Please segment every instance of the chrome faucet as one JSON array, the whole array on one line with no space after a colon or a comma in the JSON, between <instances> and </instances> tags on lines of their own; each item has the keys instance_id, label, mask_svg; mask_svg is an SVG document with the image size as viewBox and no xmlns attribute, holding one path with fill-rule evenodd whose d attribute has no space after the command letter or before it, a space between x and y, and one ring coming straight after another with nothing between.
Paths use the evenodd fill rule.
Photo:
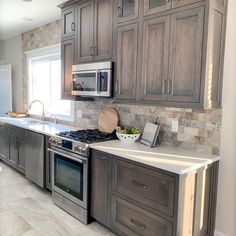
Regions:
<instances>
[{"instance_id":1,"label":"chrome faucet","mask_svg":"<svg viewBox=\"0 0 236 236\"><path fill-rule=\"evenodd\" d=\"M46 120L45 115L45 110L43 102L39 100L34 100L30 103L29 107L29 111L30 110L33 104L37 102L41 104L42 106L42 120L45 121Z\"/></svg>"}]
</instances>

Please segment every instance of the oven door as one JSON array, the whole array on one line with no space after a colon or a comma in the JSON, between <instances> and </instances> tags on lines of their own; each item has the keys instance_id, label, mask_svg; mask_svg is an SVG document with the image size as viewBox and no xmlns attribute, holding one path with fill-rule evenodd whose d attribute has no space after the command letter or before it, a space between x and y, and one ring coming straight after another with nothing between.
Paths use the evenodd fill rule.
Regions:
<instances>
[{"instance_id":1,"label":"oven door","mask_svg":"<svg viewBox=\"0 0 236 236\"><path fill-rule=\"evenodd\" d=\"M88 160L82 156L71 153L54 147L52 149L48 149L52 154L52 191L55 191L84 208L87 209L88 199Z\"/></svg>"},{"instance_id":2,"label":"oven door","mask_svg":"<svg viewBox=\"0 0 236 236\"><path fill-rule=\"evenodd\" d=\"M81 71L73 72L72 75L73 76L72 81L72 95L81 96L98 96L98 90L97 92L98 86L98 75L97 70L93 70L89 71Z\"/></svg>"}]
</instances>

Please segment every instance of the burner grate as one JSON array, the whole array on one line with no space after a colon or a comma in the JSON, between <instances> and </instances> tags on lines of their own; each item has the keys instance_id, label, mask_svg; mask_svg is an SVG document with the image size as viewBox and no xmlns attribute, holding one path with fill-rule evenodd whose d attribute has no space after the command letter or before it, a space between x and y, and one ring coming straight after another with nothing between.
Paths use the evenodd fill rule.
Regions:
<instances>
[{"instance_id":1,"label":"burner grate","mask_svg":"<svg viewBox=\"0 0 236 236\"><path fill-rule=\"evenodd\" d=\"M59 133L58 135L65 138L90 144L91 143L106 141L117 139L115 132L114 130L112 133L106 133L102 132L97 129L88 129L86 130L68 131Z\"/></svg>"}]
</instances>

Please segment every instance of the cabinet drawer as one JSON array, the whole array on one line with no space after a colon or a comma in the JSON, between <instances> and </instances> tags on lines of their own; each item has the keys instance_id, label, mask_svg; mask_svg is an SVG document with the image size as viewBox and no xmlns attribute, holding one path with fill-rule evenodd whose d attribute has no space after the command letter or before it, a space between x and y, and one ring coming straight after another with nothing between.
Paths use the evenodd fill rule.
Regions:
<instances>
[{"instance_id":1,"label":"cabinet drawer","mask_svg":"<svg viewBox=\"0 0 236 236\"><path fill-rule=\"evenodd\" d=\"M155 171L127 162L116 159L113 159L113 167L112 186L112 190L128 197L144 205L152 208L167 215L172 217L174 214L175 188L175 177L171 176Z\"/></svg>"},{"instance_id":2,"label":"cabinet drawer","mask_svg":"<svg viewBox=\"0 0 236 236\"><path fill-rule=\"evenodd\" d=\"M112 196L112 216L111 223L113 228L118 231L122 235L137 236L135 235L152 236L172 236L172 223L162 218L152 214L132 204L117 197Z\"/></svg>"},{"instance_id":3,"label":"cabinet drawer","mask_svg":"<svg viewBox=\"0 0 236 236\"><path fill-rule=\"evenodd\" d=\"M24 129L13 126L9 126L7 129L8 133L11 135L18 136L22 136L22 138L24 138L25 130Z\"/></svg>"}]
</instances>

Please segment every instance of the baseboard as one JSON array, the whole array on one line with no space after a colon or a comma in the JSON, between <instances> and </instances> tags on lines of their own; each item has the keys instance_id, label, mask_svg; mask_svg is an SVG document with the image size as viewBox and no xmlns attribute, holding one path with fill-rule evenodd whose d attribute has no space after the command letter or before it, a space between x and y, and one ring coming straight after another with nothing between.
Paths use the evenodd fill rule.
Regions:
<instances>
[{"instance_id":1,"label":"baseboard","mask_svg":"<svg viewBox=\"0 0 236 236\"><path fill-rule=\"evenodd\" d=\"M227 236L227 235L217 231L216 230L214 236Z\"/></svg>"}]
</instances>

